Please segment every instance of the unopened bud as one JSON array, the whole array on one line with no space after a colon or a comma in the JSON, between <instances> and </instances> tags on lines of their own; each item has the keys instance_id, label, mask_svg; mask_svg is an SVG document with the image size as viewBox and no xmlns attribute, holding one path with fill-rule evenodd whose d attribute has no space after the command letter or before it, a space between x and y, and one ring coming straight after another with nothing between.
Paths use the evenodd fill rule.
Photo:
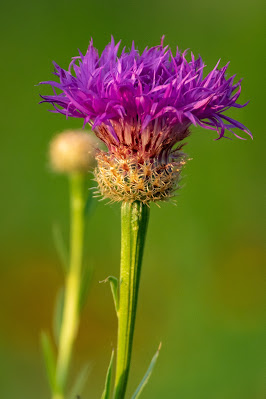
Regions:
<instances>
[{"instance_id":1,"label":"unopened bud","mask_svg":"<svg viewBox=\"0 0 266 399\"><path fill-rule=\"evenodd\" d=\"M50 163L53 170L60 173L73 173L77 172L82 173L86 173L95 166L95 153L98 146L98 140L92 135L80 130L69 130L55 136L55 137L50 144Z\"/></svg>"}]
</instances>

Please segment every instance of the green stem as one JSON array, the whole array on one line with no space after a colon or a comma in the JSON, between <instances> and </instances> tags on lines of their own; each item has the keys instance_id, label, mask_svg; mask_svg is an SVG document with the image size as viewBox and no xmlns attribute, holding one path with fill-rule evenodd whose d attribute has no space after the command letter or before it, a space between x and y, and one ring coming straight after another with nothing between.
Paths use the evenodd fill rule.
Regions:
<instances>
[{"instance_id":1,"label":"green stem","mask_svg":"<svg viewBox=\"0 0 266 399\"><path fill-rule=\"evenodd\" d=\"M123 202L121 209L121 254L120 277L120 293L119 300L118 323L117 355L115 384L114 399L123 399L125 395L130 365L134 331L137 305L138 293L143 253L149 215L149 207L140 202L135 202L131 203Z\"/></svg>"},{"instance_id":2,"label":"green stem","mask_svg":"<svg viewBox=\"0 0 266 399\"><path fill-rule=\"evenodd\" d=\"M79 304L81 280L84 231L84 210L85 206L84 183L84 176L80 174L72 174L70 177L70 192L71 222L70 245L70 263L68 273L66 277L66 282L63 314L59 342L56 370L56 390L52 399L64 399L66 385L71 359L74 341L78 330L80 316L79 311Z\"/></svg>"}]
</instances>

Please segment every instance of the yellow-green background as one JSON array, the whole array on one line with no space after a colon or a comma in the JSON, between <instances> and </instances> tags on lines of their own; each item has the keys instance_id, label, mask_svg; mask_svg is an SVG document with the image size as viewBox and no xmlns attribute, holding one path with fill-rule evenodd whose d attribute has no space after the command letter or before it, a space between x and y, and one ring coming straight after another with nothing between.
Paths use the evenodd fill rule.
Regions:
<instances>
[{"instance_id":1,"label":"yellow-green background","mask_svg":"<svg viewBox=\"0 0 266 399\"><path fill-rule=\"evenodd\" d=\"M265 251L264 246L265 160L265 71L263 41L263 22L265 15L264 0L242 1L187 0L141 1L20 1L5 3L1 12L1 144L0 169L1 173L0 332L0 397L4 399L49 399L49 394L39 347L40 329L51 329L52 313L56 292L62 283L62 276L51 236L51 226L57 220L66 235L68 230L68 188L66 178L52 175L49 170L47 158L48 143L55 133L71 127L81 127L81 121L67 120L62 116L49 113L46 105L38 105L38 93L51 93L49 88L35 86L39 81L52 79L52 59L66 67L79 48L85 52L91 36L101 51L112 35L126 46L134 39L139 49L158 44L163 33L171 47L189 48L196 54L200 53L210 70L221 56L223 65L231 60L229 72L244 80L241 102L252 100L244 110L234 110L231 114L249 127L254 135L254 141L227 140L213 141L214 133L194 128L186 150L192 159L184 171L183 187L179 194L177 207L167 204L159 208L152 206L142 277L129 393L141 378L160 341L163 343L158 364L142 399L265 399ZM101 202L97 206L89 225L89 234L86 240L89 261L94 267L93 283L83 318L75 352L73 376L84 362L90 362L91 370L83 399L99 398L110 353L115 341L116 321L109 289L97 282L111 274L118 275L120 240L119 206L107 206Z\"/></svg>"}]
</instances>

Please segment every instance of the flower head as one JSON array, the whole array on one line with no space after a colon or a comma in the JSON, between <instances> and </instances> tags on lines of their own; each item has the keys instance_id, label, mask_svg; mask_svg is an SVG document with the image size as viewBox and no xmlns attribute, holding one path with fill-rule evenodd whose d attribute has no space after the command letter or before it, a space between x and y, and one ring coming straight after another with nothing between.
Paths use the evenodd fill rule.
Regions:
<instances>
[{"instance_id":1,"label":"flower head","mask_svg":"<svg viewBox=\"0 0 266 399\"><path fill-rule=\"evenodd\" d=\"M98 137L107 145L109 161L113 163L113 158L126 160L130 165L143 165L149 163L159 166L174 163L179 171L180 160L183 164L184 155L180 153L180 146L176 148L176 144L189 135L189 126L193 124L217 131L218 138L225 137L226 130L241 138L232 129L237 128L250 135L249 130L239 122L223 114L231 107L240 108L244 106L236 103L241 91L241 81L233 84L234 76L226 78L227 65L219 69L219 62L207 76L203 76L205 66L200 56L197 60L191 52L191 61L186 60L186 50L183 54L177 49L175 56L168 47L163 45L163 37L160 46L147 48L141 53L135 48L134 41L128 53L124 47L118 56L120 42L115 44L113 37L100 56L91 41L87 53L73 58L67 71L55 64L55 73L60 82L51 81L41 82L52 86L55 94L48 96L42 96L44 102L50 102L54 107L54 111L69 116L83 118L85 124L90 124Z\"/></svg>"}]
</instances>

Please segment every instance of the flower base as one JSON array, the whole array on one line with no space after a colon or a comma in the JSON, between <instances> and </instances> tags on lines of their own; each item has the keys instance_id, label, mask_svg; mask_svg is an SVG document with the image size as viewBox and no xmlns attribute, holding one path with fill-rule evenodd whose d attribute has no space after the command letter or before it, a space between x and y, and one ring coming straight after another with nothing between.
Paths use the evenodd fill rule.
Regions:
<instances>
[{"instance_id":1,"label":"flower base","mask_svg":"<svg viewBox=\"0 0 266 399\"><path fill-rule=\"evenodd\" d=\"M180 179L180 173L183 165L186 163L184 154L180 152L180 156L176 157L174 162L163 164L159 163L154 160L148 160L141 163L137 162L133 157L120 157L115 154L111 154L100 151L96 157L98 165L95 171L95 175L99 188L99 194L106 198L110 198L114 202L121 201L130 202L139 201L145 204L158 201L166 201L175 196L175 192L179 187L178 183Z\"/></svg>"}]
</instances>

